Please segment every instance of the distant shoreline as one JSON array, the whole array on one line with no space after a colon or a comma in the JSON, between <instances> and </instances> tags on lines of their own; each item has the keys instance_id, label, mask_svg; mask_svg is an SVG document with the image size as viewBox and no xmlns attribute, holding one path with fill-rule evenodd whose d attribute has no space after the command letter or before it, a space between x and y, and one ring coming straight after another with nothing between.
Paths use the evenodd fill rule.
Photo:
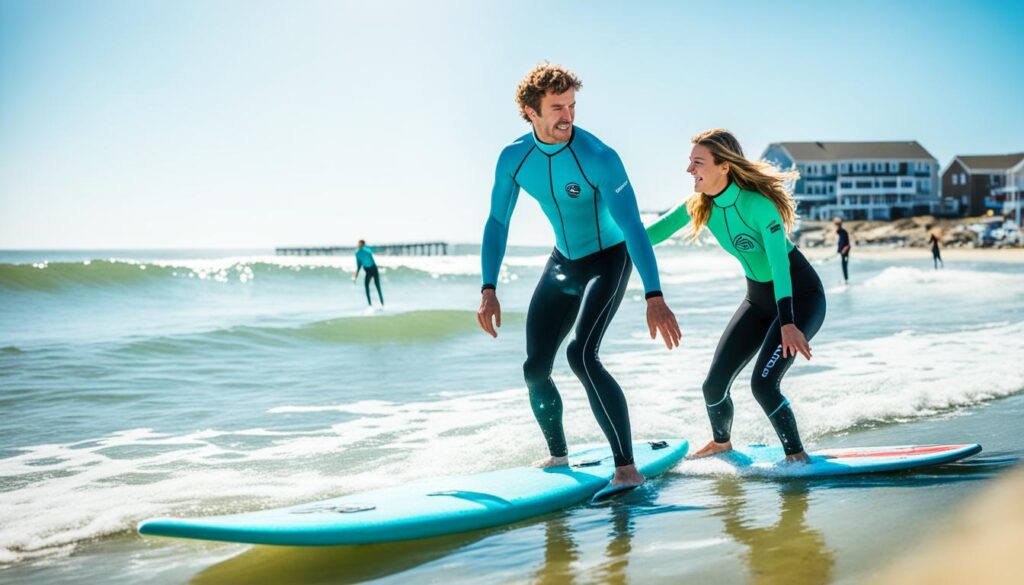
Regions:
<instances>
[{"instance_id":1,"label":"distant shoreline","mask_svg":"<svg viewBox=\"0 0 1024 585\"><path fill-rule=\"evenodd\" d=\"M973 261L1015 263L1024 263L1024 248L941 248L941 254L944 261ZM881 259L896 259L900 260L915 259L931 262L931 254L927 248L902 247L879 245L854 246L851 250L851 258L854 262L858 258ZM802 247L801 249L805 256L812 260L823 260L836 254L835 246L829 247Z\"/></svg>"},{"instance_id":2,"label":"distant shoreline","mask_svg":"<svg viewBox=\"0 0 1024 585\"><path fill-rule=\"evenodd\" d=\"M938 218L928 215L886 221L870 220L844 220L843 225L848 232L854 247L863 246L903 247L923 249L931 248L930 236L934 234L939 238L944 254L947 249L962 248L1014 248L1021 249L1021 245L1013 241L1002 241L1000 236L994 241L988 238L985 246L979 246L979 233L974 230L978 224L991 224L995 222L1002 224L1003 220L999 217L988 217ZM823 247L835 249L838 239L835 227L831 221L818 221L804 220L795 238L804 248Z\"/></svg>"}]
</instances>

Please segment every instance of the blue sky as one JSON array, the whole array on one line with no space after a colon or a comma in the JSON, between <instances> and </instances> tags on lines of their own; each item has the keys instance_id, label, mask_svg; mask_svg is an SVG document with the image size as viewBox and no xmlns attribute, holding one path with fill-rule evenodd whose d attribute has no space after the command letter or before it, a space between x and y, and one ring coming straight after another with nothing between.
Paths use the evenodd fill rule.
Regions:
<instances>
[{"instance_id":1,"label":"blue sky","mask_svg":"<svg viewBox=\"0 0 1024 585\"><path fill-rule=\"evenodd\" d=\"M620 151L644 209L664 209L688 194L691 183L683 173L691 135L708 127L725 126L736 133L750 156L758 156L769 142L787 140L918 140L945 166L955 154L1024 152L1024 2L912 1L816 2L362 2L104 1L0 0L0 248L158 248L261 247L426 239L477 241L485 220L495 159L502 146L527 130L513 103L513 89L527 69L545 59L573 68L585 83L578 97L577 122ZM513 220L512 242L546 244L553 238L534 201L523 196Z\"/></svg>"}]
</instances>

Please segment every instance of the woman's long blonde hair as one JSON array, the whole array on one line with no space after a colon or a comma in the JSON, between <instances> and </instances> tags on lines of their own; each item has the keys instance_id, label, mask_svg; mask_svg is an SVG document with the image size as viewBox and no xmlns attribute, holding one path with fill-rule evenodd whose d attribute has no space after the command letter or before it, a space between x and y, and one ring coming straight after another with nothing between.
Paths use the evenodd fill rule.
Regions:
<instances>
[{"instance_id":1,"label":"woman's long blonde hair","mask_svg":"<svg viewBox=\"0 0 1024 585\"><path fill-rule=\"evenodd\" d=\"M709 149L716 165L726 162L730 163L729 179L737 184L741 189L759 193L774 203L783 221L787 234L792 230L797 219L795 199L785 186L786 182L795 182L800 176L797 170L783 171L766 161L751 161L745 158L740 144L733 134L726 129L717 128L701 132L690 139L694 145L699 144ZM697 192L687 202L687 209L692 221L692 239L696 240L702 228L707 224L714 204L711 196Z\"/></svg>"}]
</instances>

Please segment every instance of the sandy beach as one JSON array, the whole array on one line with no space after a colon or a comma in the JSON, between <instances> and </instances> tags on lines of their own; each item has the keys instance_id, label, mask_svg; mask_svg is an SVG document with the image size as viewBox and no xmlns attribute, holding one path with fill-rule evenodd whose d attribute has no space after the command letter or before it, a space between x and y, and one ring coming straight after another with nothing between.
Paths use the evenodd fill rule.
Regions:
<instances>
[{"instance_id":1,"label":"sandy beach","mask_svg":"<svg viewBox=\"0 0 1024 585\"><path fill-rule=\"evenodd\" d=\"M1024 570L1024 560L1020 553L1020 545L1024 538L1024 468L1019 467L1002 477L955 511L953 518L946 521L947 529L933 534L916 550L908 554L888 568L872 583L876 585L958 585L972 583L998 584L1019 582Z\"/></svg>"}]
</instances>

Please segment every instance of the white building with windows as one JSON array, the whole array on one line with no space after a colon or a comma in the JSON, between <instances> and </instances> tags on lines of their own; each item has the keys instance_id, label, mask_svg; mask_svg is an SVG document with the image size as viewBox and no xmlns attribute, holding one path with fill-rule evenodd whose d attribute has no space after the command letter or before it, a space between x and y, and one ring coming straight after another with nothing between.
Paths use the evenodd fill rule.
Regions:
<instances>
[{"instance_id":1,"label":"white building with windows","mask_svg":"<svg viewBox=\"0 0 1024 585\"><path fill-rule=\"evenodd\" d=\"M801 176L793 191L799 205L798 212L805 218L822 220L837 216L846 219L875 219L882 220L943 211L939 196L938 161L916 141L898 142L782 142L770 144L761 157L784 169L796 168Z\"/></svg>"}]
</instances>

